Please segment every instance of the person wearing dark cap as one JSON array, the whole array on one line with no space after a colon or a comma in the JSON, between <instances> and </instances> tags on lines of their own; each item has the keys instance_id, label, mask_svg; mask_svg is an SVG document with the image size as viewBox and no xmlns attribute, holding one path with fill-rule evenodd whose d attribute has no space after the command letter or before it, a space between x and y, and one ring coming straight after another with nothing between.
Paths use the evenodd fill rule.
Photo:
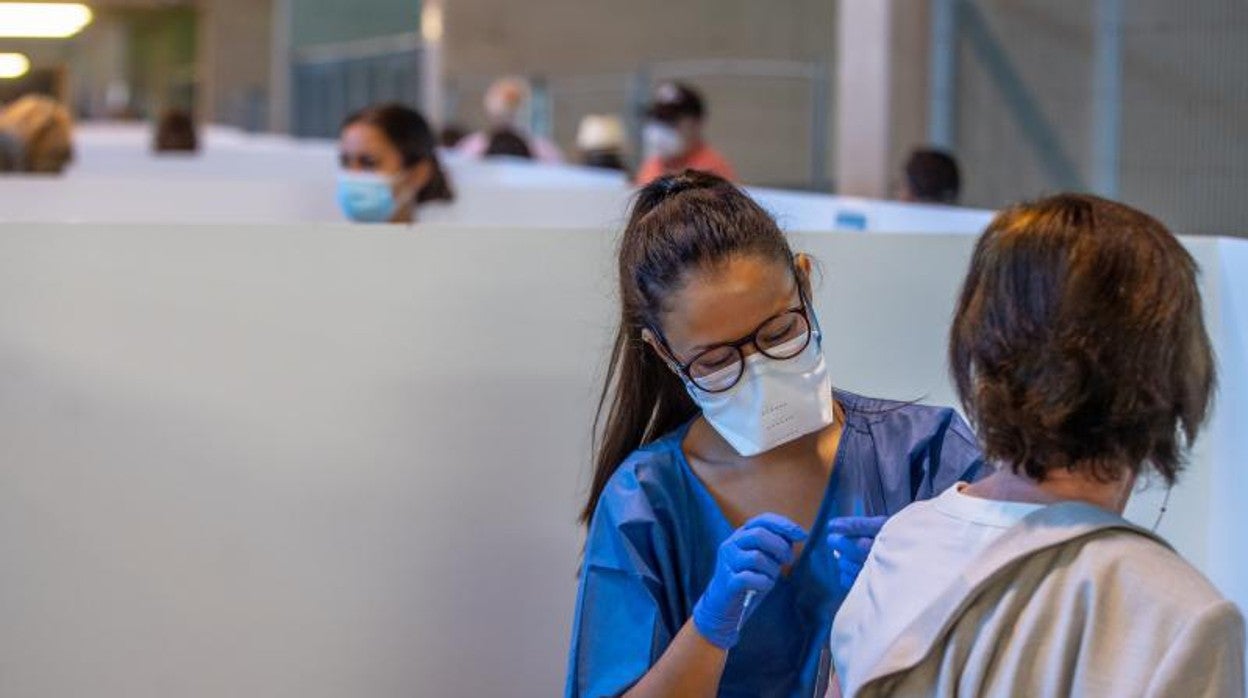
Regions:
<instances>
[{"instance_id":1,"label":"person wearing dark cap","mask_svg":"<svg viewBox=\"0 0 1248 698\"><path fill-rule=\"evenodd\" d=\"M953 156L945 151L927 148L917 148L911 152L904 168L904 176L898 188L897 197L904 201L953 205L957 203L960 191L960 175L957 163Z\"/></svg>"},{"instance_id":2,"label":"person wearing dark cap","mask_svg":"<svg viewBox=\"0 0 1248 698\"><path fill-rule=\"evenodd\" d=\"M636 184L642 186L664 175L680 173L688 169L710 172L729 180L737 180L736 173L726 158L705 142L703 132L706 110L702 97L690 86L677 82L665 82L658 87L646 113L647 122L644 128L643 137L646 156L636 176Z\"/></svg>"}]
</instances>

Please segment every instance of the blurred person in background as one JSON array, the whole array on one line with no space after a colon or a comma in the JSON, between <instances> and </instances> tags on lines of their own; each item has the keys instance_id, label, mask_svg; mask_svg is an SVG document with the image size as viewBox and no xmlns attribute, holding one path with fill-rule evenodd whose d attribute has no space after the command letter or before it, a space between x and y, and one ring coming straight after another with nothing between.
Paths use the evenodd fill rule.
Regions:
<instances>
[{"instance_id":1,"label":"blurred person in background","mask_svg":"<svg viewBox=\"0 0 1248 698\"><path fill-rule=\"evenodd\" d=\"M941 150L928 148L918 148L912 151L905 164L901 179L897 187L897 198L908 202L953 205L958 202L961 184L959 168L955 158L949 153Z\"/></svg>"},{"instance_id":2,"label":"blurred person in background","mask_svg":"<svg viewBox=\"0 0 1248 698\"><path fill-rule=\"evenodd\" d=\"M635 180L640 187L664 175L675 174L690 169L712 173L731 181L738 179L734 169L724 156L707 144L704 135L704 125L707 114L704 101L699 93L690 86L677 82L667 82L658 86L647 110L643 136L646 158L641 165Z\"/></svg>"},{"instance_id":3,"label":"blurred person in background","mask_svg":"<svg viewBox=\"0 0 1248 698\"><path fill-rule=\"evenodd\" d=\"M490 134L486 150L484 154L485 158L504 157L529 160L533 159L533 154L527 142L520 134L509 128L503 128Z\"/></svg>"},{"instance_id":4,"label":"blurred person in background","mask_svg":"<svg viewBox=\"0 0 1248 698\"><path fill-rule=\"evenodd\" d=\"M625 138L624 125L616 115L592 114L584 117L579 124L576 142L581 164L590 167L623 171L627 169L624 162Z\"/></svg>"},{"instance_id":5,"label":"blurred person in background","mask_svg":"<svg viewBox=\"0 0 1248 698\"><path fill-rule=\"evenodd\" d=\"M451 123L443 127L439 133L439 146L445 149L454 149L468 134L467 130L458 124Z\"/></svg>"},{"instance_id":6,"label":"blurred person in background","mask_svg":"<svg viewBox=\"0 0 1248 698\"><path fill-rule=\"evenodd\" d=\"M563 161L562 153L553 142L526 132L520 124L520 118L530 98L529 86L525 80L513 77L499 79L489 87L484 98L484 107L488 124L484 130L475 132L462 139L456 147L458 153L468 157L485 157L492 135L504 130L510 130L524 140L534 159L548 163L558 163Z\"/></svg>"},{"instance_id":7,"label":"blurred person in background","mask_svg":"<svg viewBox=\"0 0 1248 698\"><path fill-rule=\"evenodd\" d=\"M179 109L169 109L164 112L158 122L154 139L153 148L158 153L187 152L194 152L198 150L198 140L195 126L191 115L187 111Z\"/></svg>"},{"instance_id":8,"label":"blurred person in background","mask_svg":"<svg viewBox=\"0 0 1248 698\"><path fill-rule=\"evenodd\" d=\"M426 120L416 111L403 105L391 103L369 107L348 117L340 130L340 168L337 197L344 214L353 221L376 223L410 223L416 220L419 207L432 202L451 202L454 197L447 177L437 157L435 137Z\"/></svg>"},{"instance_id":9,"label":"blurred person in background","mask_svg":"<svg viewBox=\"0 0 1248 698\"><path fill-rule=\"evenodd\" d=\"M60 174L72 159L72 119L65 107L49 97L38 95L25 95L0 112L0 139L6 143L0 147L8 155L0 155L0 162L10 171L15 172Z\"/></svg>"},{"instance_id":10,"label":"blurred person in background","mask_svg":"<svg viewBox=\"0 0 1248 698\"><path fill-rule=\"evenodd\" d=\"M20 139L14 134L0 130L0 173L20 172L23 167L24 152Z\"/></svg>"}]
</instances>

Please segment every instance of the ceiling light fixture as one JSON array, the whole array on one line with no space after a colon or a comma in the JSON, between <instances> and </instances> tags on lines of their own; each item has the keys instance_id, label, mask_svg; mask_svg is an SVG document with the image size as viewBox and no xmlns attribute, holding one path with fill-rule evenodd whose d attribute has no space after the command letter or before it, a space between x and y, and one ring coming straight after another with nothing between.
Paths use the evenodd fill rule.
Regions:
<instances>
[{"instance_id":1,"label":"ceiling light fixture","mask_svg":"<svg viewBox=\"0 0 1248 698\"><path fill-rule=\"evenodd\" d=\"M75 3L0 2L0 37L17 38L66 38L76 34L92 21L93 13L86 5Z\"/></svg>"},{"instance_id":2,"label":"ceiling light fixture","mask_svg":"<svg viewBox=\"0 0 1248 698\"><path fill-rule=\"evenodd\" d=\"M20 53L0 53L0 79L12 79L21 77L28 73L30 68L30 61L26 56Z\"/></svg>"}]
</instances>

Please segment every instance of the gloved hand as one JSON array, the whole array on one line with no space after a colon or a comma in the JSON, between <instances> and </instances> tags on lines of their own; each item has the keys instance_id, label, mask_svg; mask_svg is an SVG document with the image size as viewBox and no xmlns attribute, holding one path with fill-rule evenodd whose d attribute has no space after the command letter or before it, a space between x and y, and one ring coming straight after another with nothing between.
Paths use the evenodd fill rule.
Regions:
<instances>
[{"instance_id":1,"label":"gloved hand","mask_svg":"<svg viewBox=\"0 0 1248 698\"><path fill-rule=\"evenodd\" d=\"M847 590L852 586L864 565L876 536L888 517L845 516L830 519L827 528L827 543L837 561L841 586Z\"/></svg>"},{"instance_id":2,"label":"gloved hand","mask_svg":"<svg viewBox=\"0 0 1248 698\"><path fill-rule=\"evenodd\" d=\"M779 515L767 513L753 518L731 534L719 547L715 571L707 588L693 609L693 619L696 629L711 643L727 651L739 640L739 629L744 617L747 596L753 595L751 605L755 605L773 588L781 573L781 568L794 560L794 544L807 539L807 534L800 526Z\"/></svg>"}]
</instances>

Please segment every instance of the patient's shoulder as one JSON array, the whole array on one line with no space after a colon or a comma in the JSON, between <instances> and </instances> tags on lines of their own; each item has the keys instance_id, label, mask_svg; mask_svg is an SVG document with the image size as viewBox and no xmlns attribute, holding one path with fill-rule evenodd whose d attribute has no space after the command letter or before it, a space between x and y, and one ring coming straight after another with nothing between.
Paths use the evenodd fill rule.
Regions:
<instances>
[{"instance_id":1,"label":"patient's shoulder","mask_svg":"<svg viewBox=\"0 0 1248 698\"><path fill-rule=\"evenodd\" d=\"M900 541L905 541L915 538L930 539L931 535L941 529L946 517L940 512L935 499L916 501L907 505L887 520L874 541L876 546L888 546Z\"/></svg>"},{"instance_id":2,"label":"patient's shoulder","mask_svg":"<svg viewBox=\"0 0 1248 698\"><path fill-rule=\"evenodd\" d=\"M1077 559L1079 564L1108 590L1131 597L1131 604L1182 615L1197 614L1210 607L1223 603L1226 599L1200 571L1171 548L1149 537L1129 531L1113 531L1091 538L1078 548Z\"/></svg>"}]
</instances>

